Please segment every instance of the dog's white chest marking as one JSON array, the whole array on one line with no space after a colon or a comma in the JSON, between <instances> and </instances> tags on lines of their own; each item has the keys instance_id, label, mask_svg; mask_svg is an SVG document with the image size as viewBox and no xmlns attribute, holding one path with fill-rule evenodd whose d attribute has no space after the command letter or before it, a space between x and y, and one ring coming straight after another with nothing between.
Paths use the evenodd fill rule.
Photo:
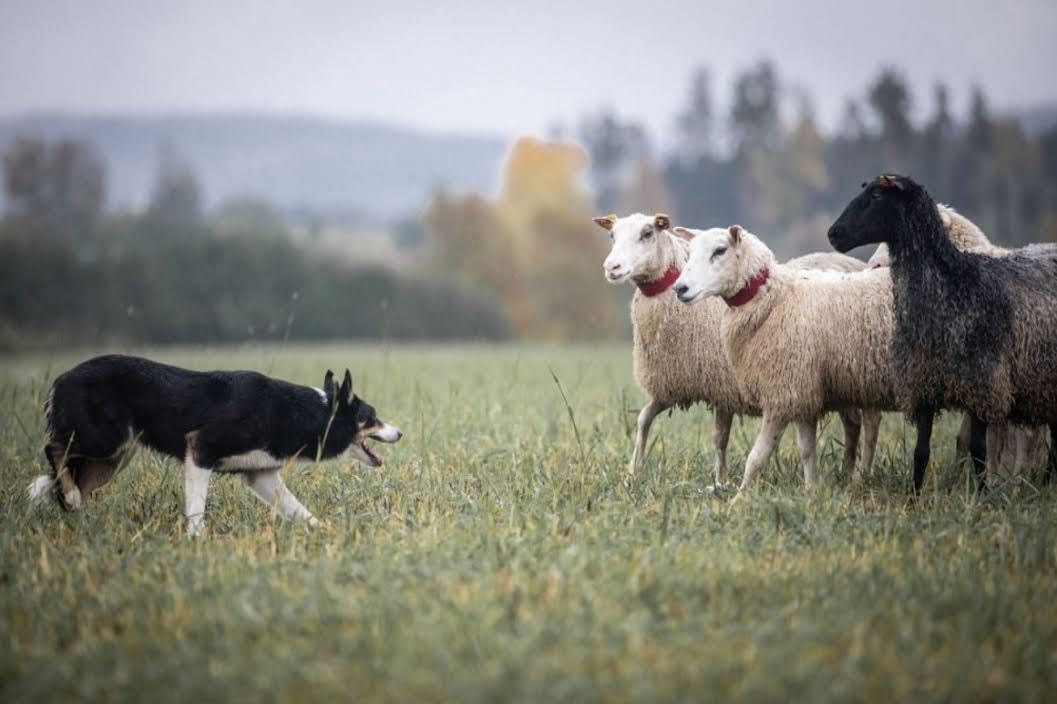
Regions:
<instances>
[{"instance_id":1,"label":"dog's white chest marking","mask_svg":"<svg viewBox=\"0 0 1057 704\"><path fill-rule=\"evenodd\" d=\"M249 470L259 470L277 468L282 466L282 461L263 450L253 450L248 452L223 458L218 469L222 471Z\"/></svg>"}]
</instances>

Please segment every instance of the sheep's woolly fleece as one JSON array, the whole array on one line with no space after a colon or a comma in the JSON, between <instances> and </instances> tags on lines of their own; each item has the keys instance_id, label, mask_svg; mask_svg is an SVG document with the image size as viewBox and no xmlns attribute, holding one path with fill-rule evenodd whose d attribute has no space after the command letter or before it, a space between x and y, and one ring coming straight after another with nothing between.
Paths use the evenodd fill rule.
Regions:
<instances>
[{"instance_id":1,"label":"sheep's woolly fleece","mask_svg":"<svg viewBox=\"0 0 1057 704\"><path fill-rule=\"evenodd\" d=\"M938 203L937 208L944 227L952 244L961 251L977 252L991 256L1003 256L1012 250L993 244L979 227L971 220L955 210L952 206ZM868 261L868 268L886 267L890 265L890 260L887 244L881 243Z\"/></svg>"},{"instance_id":2,"label":"sheep's woolly fleece","mask_svg":"<svg viewBox=\"0 0 1057 704\"><path fill-rule=\"evenodd\" d=\"M890 251L896 324L892 347L899 405L911 413L920 408L956 408L973 412L990 424L1011 420L1020 423L1057 423L1057 246L1033 246L998 257L959 252L944 234L943 224L933 200L920 185L905 177L883 176L871 183L848 206L829 231L830 240L839 250L874 242L887 242Z\"/></svg>"},{"instance_id":3,"label":"sheep's woolly fleece","mask_svg":"<svg viewBox=\"0 0 1057 704\"><path fill-rule=\"evenodd\" d=\"M730 296L765 267L770 277L751 301L727 311L720 327L724 348L747 401L775 418L786 421L812 419L825 412L854 407L882 410L894 408L893 388L888 348L893 328L891 279L885 270L838 274L829 272L798 271L777 263L771 250L755 236L742 230L738 243L729 238L727 248L737 248L739 260L737 272L721 295ZM716 296L698 304L721 300ZM708 256L695 250L693 257Z\"/></svg>"},{"instance_id":4,"label":"sheep's woolly fleece","mask_svg":"<svg viewBox=\"0 0 1057 704\"><path fill-rule=\"evenodd\" d=\"M759 406L747 401L740 391L720 338L720 323L728 307L720 299L713 299L687 309L670 290L649 298L636 289L631 305L634 374L637 384L649 397L665 405L685 408L702 401L719 411L734 414L760 415ZM666 232L657 244L659 251L647 273L647 280L658 278L672 265L682 268L688 255L687 242ZM791 266L850 271L862 270L866 267L862 260L831 252L809 255L790 262Z\"/></svg>"}]
</instances>

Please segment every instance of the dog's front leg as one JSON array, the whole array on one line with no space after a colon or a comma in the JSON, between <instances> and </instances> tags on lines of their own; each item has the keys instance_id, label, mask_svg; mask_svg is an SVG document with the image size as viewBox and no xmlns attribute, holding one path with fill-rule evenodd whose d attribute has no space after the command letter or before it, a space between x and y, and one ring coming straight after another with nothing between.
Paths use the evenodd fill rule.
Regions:
<instances>
[{"instance_id":1,"label":"dog's front leg","mask_svg":"<svg viewBox=\"0 0 1057 704\"><path fill-rule=\"evenodd\" d=\"M260 500L270 507L275 507L279 514L287 519L296 520L306 520L311 527L318 524L317 520L288 489L283 482L278 469L273 470L265 470L244 474L244 479L247 485Z\"/></svg>"},{"instance_id":2,"label":"dog's front leg","mask_svg":"<svg viewBox=\"0 0 1057 704\"><path fill-rule=\"evenodd\" d=\"M196 464L191 452L187 453L185 460L185 513L187 520L187 532L190 537L195 537L199 535L204 521L205 510L209 481L212 473L210 469L200 467Z\"/></svg>"}]
</instances>

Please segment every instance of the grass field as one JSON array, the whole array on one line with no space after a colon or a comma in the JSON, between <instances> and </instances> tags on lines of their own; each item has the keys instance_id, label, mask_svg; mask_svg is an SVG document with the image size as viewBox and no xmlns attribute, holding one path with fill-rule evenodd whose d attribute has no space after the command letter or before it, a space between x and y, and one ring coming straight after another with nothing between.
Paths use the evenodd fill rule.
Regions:
<instances>
[{"instance_id":1,"label":"grass field","mask_svg":"<svg viewBox=\"0 0 1057 704\"><path fill-rule=\"evenodd\" d=\"M358 391L406 433L400 445L381 447L387 464L376 471L346 461L287 470L287 484L326 525L314 531L273 518L234 478L216 478L210 490L206 537L194 542L183 536L181 469L144 451L116 481L75 514L25 504L25 487L43 469L41 404L49 379L84 356L0 360L0 701L122 700L183 701L327 700L530 701L575 700L1052 701L1057 694L1057 490L1010 482L979 498L966 491L967 472L953 465L953 418L943 419L923 501L907 505L911 434L898 416L886 417L876 471L861 491L850 491L836 474L840 452L831 420L820 443L822 488L805 494L791 430L749 501L734 508L704 491L711 471L711 415L701 408L658 419L645 473L628 487L622 481L640 394L631 378L630 347L316 347L153 350L157 359L198 368L251 368L317 386L326 368L352 368ZM740 468L757 425L737 422L732 437L732 467Z\"/></svg>"}]
</instances>

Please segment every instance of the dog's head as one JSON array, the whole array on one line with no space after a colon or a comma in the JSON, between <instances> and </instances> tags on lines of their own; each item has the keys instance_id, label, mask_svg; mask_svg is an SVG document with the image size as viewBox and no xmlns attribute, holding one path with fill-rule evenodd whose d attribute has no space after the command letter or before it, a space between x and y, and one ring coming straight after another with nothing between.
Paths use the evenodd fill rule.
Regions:
<instances>
[{"instance_id":1,"label":"dog's head","mask_svg":"<svg viewBox=\"0 0 1057 704\"><path fill-rule=\"evenodd\" d=\"M340 386L335 385L333 372L328 370L324 378L323 391L328 407L332 409L332 417L328 431L326 445L341 444L340 451L350 453L363 464L372 467L382 466L382 459L368 447L367 440L389 443L396 443L402 436L401 430L378 419L375 408L354 394L350 372L346 369L344 379Z\"/></svg>"}]
</instances>

